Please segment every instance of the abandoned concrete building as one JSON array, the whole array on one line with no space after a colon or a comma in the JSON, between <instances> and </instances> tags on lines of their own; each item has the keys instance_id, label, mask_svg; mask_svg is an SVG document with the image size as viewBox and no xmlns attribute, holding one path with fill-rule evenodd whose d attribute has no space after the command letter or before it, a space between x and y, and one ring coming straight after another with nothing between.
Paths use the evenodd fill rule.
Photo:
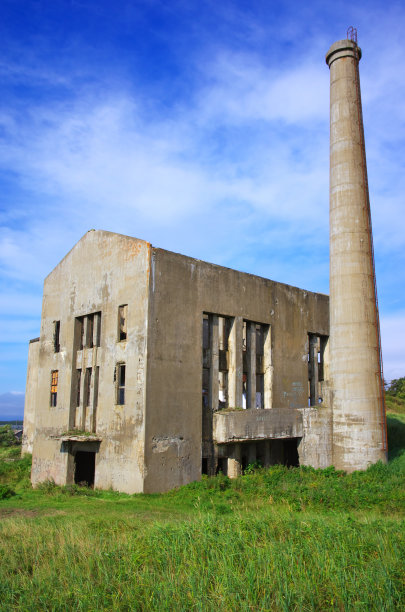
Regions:
<instances>
[{"instance_id":1,"label":"abandoned concrete building","mask_svg":"<svg viewBox=\"0 0 405 612\"><path fill-rule=\"evenodd\" d=\"M372 245L358 71L361 52L355 40L343 40L333 44L326 57L331 73L331 296L325 296L153 247L143 240L104 231L88 231L45 280L40 337L30 342L27 380L23 450L33 453L32 484L51 479L60 484L83 482L98 488L111 488L129 493L164 491L220 471L235 478L249 463L328 466L349 470L362 469L386 456L385 419L381 381L381 364Z\"/></svg>"}]
</instances>

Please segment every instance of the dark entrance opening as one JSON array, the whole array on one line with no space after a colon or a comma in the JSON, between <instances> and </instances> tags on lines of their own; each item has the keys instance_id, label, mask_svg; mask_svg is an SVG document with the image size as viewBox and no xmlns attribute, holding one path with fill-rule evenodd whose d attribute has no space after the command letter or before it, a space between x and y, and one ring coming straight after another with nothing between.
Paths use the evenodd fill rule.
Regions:
<instances>
[{"instance_id":1,"label":"dark entrance opening","mask_svg":"<svg viewBox=\"0 0 405 612\"><path fill-rule=\"evenodd\" d=\"M217 462L216 475L220 472L222 472L222 474L227 475L227 458L220 457Z\"/></svg>"},{"instance_id":2,"label":"dark entrance opening","mask_svg":"<svg viewBox=\"0 0 405 612\"><path fill-rule=\"evenodd\" d=\"M95 452L81 451L77 451L75 455L75 471L74 480L75 484L77 484L91 488L95 487L94 486L95 466Z\"/></svg>"},{"instance_id":3,"label":"dark entrance opening","mask_svg":"<svg viewBox=\"0 0 405 612\"><path fill-rule=\"evenodd\" d=\"M288 467L299 467L298 445L299 439L297 438L292 438L284 440L284 464Z\"/></svg>"}]
</instances>

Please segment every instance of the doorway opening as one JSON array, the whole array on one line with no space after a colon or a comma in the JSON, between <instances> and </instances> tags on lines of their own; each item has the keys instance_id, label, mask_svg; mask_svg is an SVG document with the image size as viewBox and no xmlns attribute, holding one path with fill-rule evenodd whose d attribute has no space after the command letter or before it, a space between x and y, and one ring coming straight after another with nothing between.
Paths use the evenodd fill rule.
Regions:
<instances>
[{"instance_id":1,"label":"doorway opening","mask_svg":"<svg viewBox=\"0 0 405 612\"><path fill-rule=\"evenodd\" d=\"M75 484L92 488L94 487L95 469L95 452L83 451L77 451L75 455L75 463L74 480Z\"/></svg>"}]
</instances>

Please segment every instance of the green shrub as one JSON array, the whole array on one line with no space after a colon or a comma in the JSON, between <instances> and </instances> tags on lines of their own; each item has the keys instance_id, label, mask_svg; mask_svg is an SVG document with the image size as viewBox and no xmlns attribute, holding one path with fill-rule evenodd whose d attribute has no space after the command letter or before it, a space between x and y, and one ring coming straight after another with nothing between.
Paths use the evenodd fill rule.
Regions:
<instances>
[{"instance_id":1,"label":"green shrub","mask_svg":"<svg viewBox=\"0 0 405 612\"><path fill-rule=\"evenodd\" d=\"M4 425L0 427L0 446L2 447L17 446L21 444L19 440L15 436L13 430L10 425Z\"/></svg>"},{"instance_id":2,"label":"green shrub","mask_svg":"<svg viewBox=\"0 0 405 612\"><path fill-rule=\"evenodd\" d=\"M16 495L15 491L9 487L10 486L4 484L0 484L0 500L3 499L7 499L15 495Z\"/></svg>"}]
</instances>

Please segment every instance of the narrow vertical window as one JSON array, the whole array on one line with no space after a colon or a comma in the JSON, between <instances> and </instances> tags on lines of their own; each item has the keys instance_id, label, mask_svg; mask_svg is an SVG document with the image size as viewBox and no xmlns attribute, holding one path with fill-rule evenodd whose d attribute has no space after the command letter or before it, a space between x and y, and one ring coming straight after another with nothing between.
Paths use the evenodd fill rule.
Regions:
<instances>
[{"instance_id":1,"label":"narrow vertical window","mask_svg":"<svg viewBox=\"0 0 405 612\"><path fill-rule=\"evenodd\" d=\"M101 312L97 312L99 313L95 313L94 317L95 337L95 346L100 347L101 339Z\"/></svg>"},{"instance_id":2,"label":"narrow vertical window","mask_svg":"<svg viewBox=\"0 0 405 612\"><path fill-rule=\"evenodd\" d=\"M76 379L76 406L79 407L80 405L80 400L81 380L81 371L79 368L76 373L77 374Z\"/></svg>"},{"instance_id":3,"label":"narrow vertical window","mask_svg":"<svg viewBox=\"0 0 405 612\"><path fill-rule=\"evenodd\" d=\"M90 394L91 384L92 368L86 368L85 374L84 389L84 406L87 406L86 407L90 405Z\"/></svg>"},{"instance_id":4,"label":"narrow vertical window","mask_svg":"<svg viewBox=\"0 0 405 612\"><path fill-rule=\"evenodd\" d=\"M84 347L84 317L78 317L76 318L76 322L77 328L76 326L77 333L77 337L79 341L78 344L78 350L82 350Z\"/></svg>"},{"instance_id":5,"label":"narrow vertical window","mask_svg":"<svg viewBox=\"0 0 405 612\"><path fill-rule=\"evenodd\" d=\"M54 341L54 352L56 353L60 352L60 321L54 321L54 337L53 335Z\"/></svg>"},{"instance_id":6,"label":"narrow vertical window","mask_svg":"<svg viewBox=\"0 0 405 612\"><path fill-rule=\"evenodd\" d=\"M118 339L119 341L123 341L127 339L127 310L128 306L126 305L120 305L118 311Z\"/></svg>"},{"instance_id":7,"label":"narrow vertical window","mask_svg":"<svg viewBox=\"0 0 405 612\"><path fill-rule=\"evenodd\" d=\"M56 407L57 403L58 383L58 371L52 371L51 376L51 388L50 403L52 407Z\"/></svg>"},{"instance_id":8,"label":"narrow vertical window","mask_svg":"<svg viewBox=\"0 0 405 612\"><path fill-rule=\"evenodd\" d=\"M126 372L126 368L125 364L118 364L117 369L117 405L125 405L125 384Z\"/></svg>"},{"instance_id":9,"label":"narrow vertical window","mask_svg":"<svg viewBox=\"0 0 405 612\"><path fill-rule=\"evenodd\" d=\"M95 315L91 314L86 317L87 321L86 336L86 347L91 348L93 347L93 343L94 323L94 316Z\"/></svg>"}]
</instances>

